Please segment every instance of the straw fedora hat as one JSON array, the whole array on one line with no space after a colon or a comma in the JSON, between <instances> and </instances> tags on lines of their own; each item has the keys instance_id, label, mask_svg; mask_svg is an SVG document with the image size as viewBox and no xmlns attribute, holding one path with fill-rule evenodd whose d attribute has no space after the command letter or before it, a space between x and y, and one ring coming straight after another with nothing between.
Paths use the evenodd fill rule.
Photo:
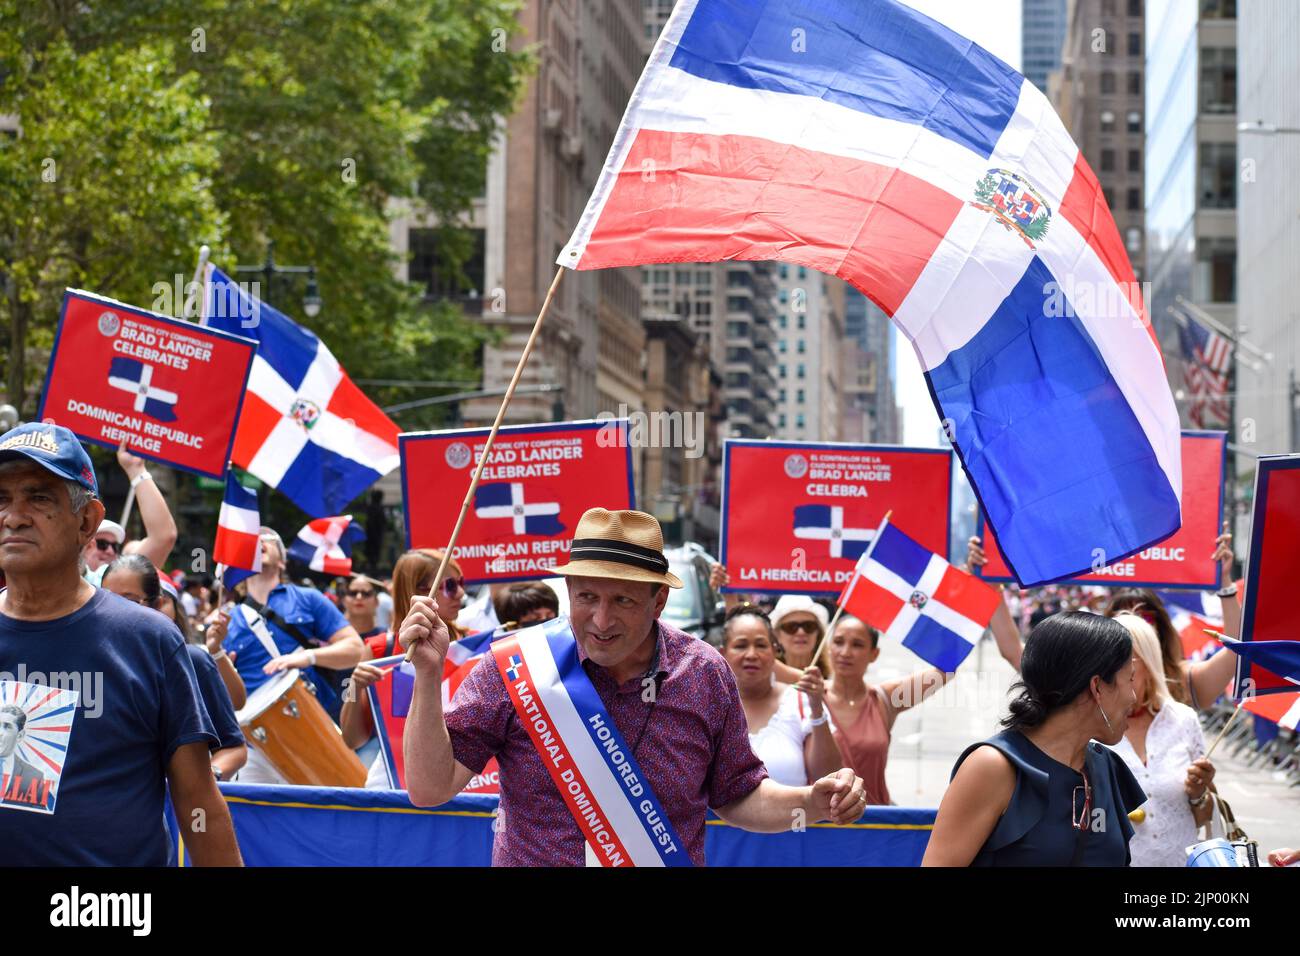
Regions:
<instances>
[{"instance_id":1,"label":"straw fedora hat","mask_svg":"<svg viewBox=\"0 0 1300 956\"><path fill-rule=\"evenodd\" d=\"M593 508L584 513L576 528L568 563L553 569L554 574L617 579L665 584L673 588L682 588L683 582L669 570L669 564L663 553L663 537L659 522L650 514L631 510L611 511L601 508Z\"/></svg>"}]
</instances>

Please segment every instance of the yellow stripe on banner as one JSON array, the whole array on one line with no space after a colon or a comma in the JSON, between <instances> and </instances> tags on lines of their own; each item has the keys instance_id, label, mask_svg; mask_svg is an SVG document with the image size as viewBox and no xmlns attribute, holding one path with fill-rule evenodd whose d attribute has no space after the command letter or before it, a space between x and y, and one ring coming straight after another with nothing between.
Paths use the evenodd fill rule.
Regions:
<instances>
[{"instance_id":1,"label":"yellow stripe on banner","mask_svg":"<svg viewBox=\"0 0 1300 956\"><path fill-rule=\"evenodd\" d=\"M178 824L177 839L177 858L176 865L179 869L184 867L184 843L180 833L180 829Z\"/></svg>"},{"instance_id":2,"label":"yellow stripe on banner","mask_svg":"<svg viewBox=\"0 0 1300 956\"><path fill-rule=\"evenodd\" d=\"M808 828L828 828L842 830L853 829L876 830L933 830L933 824L885 824L881 823L863 824L852 824L838 825L826 823L807 824ZM706 820L706 825L732 827L734 826L723 820Z\"/></svg>"},{"instance_id":3,"label":"yellow stripe on banner","mask_svg":"<svg viewBox=\"0 0 1300 956\"><path fill-rule=\"evenodd\" d=\"M235 803L248 805L313 810L331 810L450 816L491 818L496 815L490 812L476 811L447 811L418 808L386 807L364 807L293 802L265 801L233 796L225 796L227 803Z\"/></svg>"}]
</instances>

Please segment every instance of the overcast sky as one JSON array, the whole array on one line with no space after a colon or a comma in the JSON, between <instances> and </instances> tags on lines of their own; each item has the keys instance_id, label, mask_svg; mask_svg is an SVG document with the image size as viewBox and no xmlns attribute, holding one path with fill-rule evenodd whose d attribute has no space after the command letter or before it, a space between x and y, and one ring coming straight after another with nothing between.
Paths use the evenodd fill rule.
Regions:
<instances>
[{"instance_id":1,"label":"overcast sky","mask_svg":"<svg viewBox=\"0 0 1300 956\"><path fill-rule=\"evenodd\" d=\"M1015 68L1020 69L1021 0L902 0L907 4L921 11L971 39ZM903 412L903 442L910 445L938 446L939 422L912 345L894 329L898 402Z\"/></svg>"}]
</instances>

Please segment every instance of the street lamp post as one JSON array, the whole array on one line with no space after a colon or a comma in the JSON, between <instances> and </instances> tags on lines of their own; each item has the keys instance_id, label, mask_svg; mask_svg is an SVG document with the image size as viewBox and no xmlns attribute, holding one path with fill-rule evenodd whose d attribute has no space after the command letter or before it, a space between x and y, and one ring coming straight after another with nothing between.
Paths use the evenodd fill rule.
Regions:
<instances>
[{"instance_id":1,"label":"street lamp post","mask_svg":"<svg viewBox=\"0 0 1300 956\"><path fill-rule=\"evenodd\" d=\"M268 241L266 262L261 266L235 266L236 273L261 275L263 279L262 293L258 298L269 305L273 305L271 292L274 279L278 276L307 275L306 288L302 303L304 313L311 319L319 314L322 304L317 283L315 266L282 265L275 262L273 257L274 241Z\"/></svg>"}]
</instances>

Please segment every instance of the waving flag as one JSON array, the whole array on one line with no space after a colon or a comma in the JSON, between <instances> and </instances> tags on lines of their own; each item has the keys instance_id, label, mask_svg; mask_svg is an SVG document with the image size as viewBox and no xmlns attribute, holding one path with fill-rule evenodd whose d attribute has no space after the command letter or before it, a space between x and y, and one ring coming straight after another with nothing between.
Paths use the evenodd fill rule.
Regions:
<instances>
[{"instance_id":1,"label":"waving flag","mask_svg":"<svg viewBox=\"0 0 1300 956\"><path fill-rule=\"evenodd\" d=\"M1241 704L1245 709L1279 726L1294 730L1300 729L1300 692L1279 694L1247 699Z\"/></svg>"},{"instance_id":2,"label":"waving flag","mask_svg":"<svg viewBox=\"0 0 1300 956\"><path fill-rule=\"evenodd\" d=\"M403 745L404 728L414 688L414 668L401 654L368 662L384 672L384 676L372 686L369 698L372 718L392 789L405 789ZM444 664L442 689L443 707L447 706L462 682L485 655L493 639L499 635L493 630L467 636L450 644ZM472 793L499 793L499 772L495 758L488 763L483 772L472 779L463 792Z\"/></svg>"},{"instance_id":3,"label":"waving flag","mask_svg":"<svg viewBox=\"0 0 1300 956\"><path fill-rule=\"evenodd\" d=\"M829 557L856 560L865 552L874 535L875 528L845 528L844 508L840 506L812 505L801 505L794 508L793 531L796 538L828 541Z\"/></svg>"},{"instance_id":4,"label":"waving flag","mask_svg":"<svg viewBox=\"0 0 1300 956\"><path fill-rule=\"evenodd\" d=\"M1001 601L998 591L930 552L886 521L877 532L869 551L862 557L839 603L844 609L880 630L886 639L897 639L919 656L947 673L955 670L979 641Z\"/></svg>"},{"instance_id":5,"label":"waving flag","mask_svg":"<svg viewBox=\"0 0 1300 956\"><path fill-rule=\"evenodd\" d=\"M1226 648L1239 656L1242 660L1264 669L1294 685L1300 686L1300 641L1292 640L1270 641L1239 641L1228 639L1223 642Z\"/></svg>"},{"instance_id":6,"label":"waving flag","mask_svg":"<svg viewBox=\"0 0 1300 956\"><path fill-rule=\"evenodd\" d=\"M365 538L364 529L353 523L351 515L344 515L313 520L299 531L296 540L288 547L288 555L308 565L311 570L332 575L349 575L352 569L351 552L354 543Z\"/></svg>"},{"instance_id":7,"label":"waving flag","mask_svg":"<svg viewBox=\"0 0 1300 956\"><path fill-rule=\"evenodd\" d=\"M327 347L315 334L249 294L209 262L205 264L202 324L258 340L258 345L232 453L235 463L290 498L307 513L318 517L342 512L351 500L398 465L397 426L356 387Z\"/></svg>"},{"instance_id":8,"label":"waving flag","mask_svg":"<svg viewBox=\"0 0 1300 956\"><path fill-rule=\"evenodd\" d=\"M134 394L133 409L159 421L170 422L176 420L175 406L178 400L177 393L152 386L153 366L135 359L114 357L111 361L108 381L110 386Z\"/></svg>"},{"instance_id":9,"label":"waving flag","mask_svg":"<svg viewBox=\"0 0 1300 956\"><path fill-rule=\"evenodd\" d=\"M1180 347L1186 362L1184 377L1191 399L1189 418L1196 427L1203 428L1225 425L1230 421L1229 388L1229 374L1232 360L1233 346L1231 341L1188 316L1179 323Z\"/></svg>"},{"instance_id":10,"label":"waving flag","mask_svg":"<svg viewBox=\"0 0 1300 956\"><path fill-rule=\"evenodd\" d=\"M513 482L498 482L480 485L475 492L475 515L481 519L511 519L513 534L555 535L564 531L564 526L558 519L561 507L559 502L526 503L525 498L525 487L523 483Z\"/></svg>"},{"instance_id":11,"label":"waving flag","mask_svg":"<svg viewBox=\"0 0 1300 956\"><path fill-rule=\"evenodd\" d=\"M225 496L218 516L218 526L212 559L221 567L219 574L226 588L232 588L240 581L261 571L261 552L259 530L261 526L257 496L237 480L233 471L227 471Z\"/></svg>"},{"instance_id":12,"label":"waving flag","mask_svg":"<svg viewBox=\"0 0 1300 956\"><path fill-rule=\"evenodd\" d=\"M1096 177L1042 93L982 47L893 0L679 0L635 90L593 195L559 263L577 269L739 259L792 261L844 278L884 309L913 343L938 409L1015 575L1028 586L1091 570L1099 554L1109 564L1167 537L1180 527L1181 460L1178 415L1128 258Z\"/></svg>"}]
</instances>

